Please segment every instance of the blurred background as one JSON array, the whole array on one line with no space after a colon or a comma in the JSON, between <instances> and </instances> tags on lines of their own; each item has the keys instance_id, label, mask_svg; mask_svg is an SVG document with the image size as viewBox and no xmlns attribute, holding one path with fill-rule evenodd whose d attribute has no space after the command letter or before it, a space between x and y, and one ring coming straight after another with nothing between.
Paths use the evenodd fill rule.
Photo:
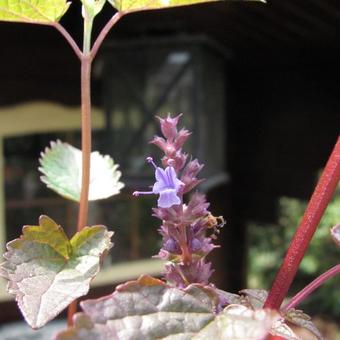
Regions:
<instances>
[{"instance_id":1,"label":"blurred background","mask_svg":"<svg viewBox=\"0 0 340 340\"><path fill-rule=\"evenodd\" d=\"M160 154L148 142L159 130L155 116L183 113L182 124L194 132L186 147L187 151L206 165L201 175L207 179L199 188L208 195L213 215L224 215L227 222L219 237L220 248L211 257L216 271L212 280L222 289L235 292L247 286L268 289L316 183L319 172L325 164L340 132L340 5L338 0L271 0L267 4L252 2L220 2L159 11L137 13L124 17L109 34L94 63L92 87L93 115L93 149L111 155L120 166L126 186L121 194L110 199L91 203L89 222L104 224L115 231L115 245L106 261L102 272L94 282L89 298L112 292L115 285L144 273L160 275L163 265L150 257L158 252L161 241L157 231L159 221L150 216L155 197L132 198L131 191L148 187L153 181L152 170L145 165L145 157L151 155L157 158ZM77 206L45 188L39 179L38 160L41 151L53 140L60 139L80 148L79 63L71 49L55 29L40 26L0 23L0 35L3 47L0 56L0 179L3 183L0 195L0 245L4 251L6 242L19 236L23 225L37 223L40 214L48 215L62 225L70 235L76 230ZM340 195L338 191L319 228L290 293L294 294L318 274L339 262L339 252L331 243L328 229L340 221ZM329 340L336 337L336 323L340 321L338 279L334 279L301 306L306 312L319 318L327 329ZM21 318L15 303L5 291L5 282L0 283L0 323L7 323ZM61 22L81 45L82 32L79 1L73 1L71 8ZM95 22L95 36L114 12L108 3Z\"/></svg>"}]
</instances>

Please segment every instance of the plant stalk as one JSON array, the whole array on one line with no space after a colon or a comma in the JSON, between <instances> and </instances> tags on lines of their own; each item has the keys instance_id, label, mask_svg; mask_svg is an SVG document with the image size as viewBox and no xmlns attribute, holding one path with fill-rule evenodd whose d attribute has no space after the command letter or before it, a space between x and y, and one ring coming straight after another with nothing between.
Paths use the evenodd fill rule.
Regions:
<instances>
[{"instance_id":1,"label":"plant stalk","mask_svg":"<svg viewBox=\"0 0 340 340\"><path fill-rule=\"evenodd\" d=\"M74 40L68 32L62 25L57 22L52 24L52 26L56 28L63 36L69 44L79 59L80 61L82 58L83 54L82 52Z\"/></svg>"},{"instance_id":2,"label":"plant stalk","mask_svg":"<svg viewBox=\"0 0 340 340\"><path fill-rule=\"evenodd\" d=\"M337 142L329 158L325 168L304 213L302 220L291 242L281 266L277 274L264 306L264 308L279 309L286 295L295 276L301 261L305 253L324 212L335 191L340 178L340 138L339 136Z\"/></svg>"},{"instance_id":3,"label":"plant stalk","mask_svg":"<svg viewBox=\"0 0 340 340\"><path fill-rule=\"evenodd\" d=\"M90 166L91 144L91 99L90 94L91 66L91 61L88 56L84 56L81 62L81 116L82 136L81 140L82 152L82 172L81 191L79 209L78 216L77 231L80 231L87 225L88 207L89 185L90 179Z\"/></svg>"},{"instance_id":4,"label":"plant stalk","mask_svg":"<svg viewBox=\"0 0 340 340\"><path fill-rule=\"evenodd\" d=\"M88 217L89 194L90 172L91 145L92 141L91 130L91 72L92 60L90 56L91 44L91 37L93 21L94 17L88 16L85 9L84 25L83 52L80 61L81 59L81 138L82 160L82 167L81 190L78 215L77 230L79 232L86 226ZM67 318L68 326L73 326L73 316L77 310L77 300L75 300L69 305Z\"/></svg>"},{"instance_id":5,"label":"plant stalk","mask_svg":"<svg viewBox=\"0 0 340 340\"><path fill-rule=\"evenodd\" d=\"M113 26L123 17L125 13L120 11L117 11L106 24L99 34L94 43L90 54L91 54L92 61L95 57L102 43L107 35L110 31Z\"/></svg>"},{"instance_id":6,"label":"plant stalk","mask_svg":"<svg viewBox=\"0 0 340 340\"><path fill-rule=\"evenodd\" d=\"M89 203L88 199L89 195L90 169L91 143L91 95L90 85L91 77L91 60L88 55L84 55L81 60L81 127L82 135L81 133L82 155L82 171L81 190L78 215L77 232L81 231L87 224L88 212L88 207ZM72 319L77 307L77 299L69 305L68 314L68 325L71 326L73 322Z\"/></svg>"},{"instance_id":7,"label":"plant stalk","mask_svg":"<svg viewBox=\"0 0 340 340\"><path fill-rule=\"evenodd\" d=\"M340 264L338 264L319 276L294 296L281 310L283 312L287 312L289 309L294 308L298 305L305 299L315 290L325 282L331 278L335 276L340 273Z\"/></svg>"}]
</instances>

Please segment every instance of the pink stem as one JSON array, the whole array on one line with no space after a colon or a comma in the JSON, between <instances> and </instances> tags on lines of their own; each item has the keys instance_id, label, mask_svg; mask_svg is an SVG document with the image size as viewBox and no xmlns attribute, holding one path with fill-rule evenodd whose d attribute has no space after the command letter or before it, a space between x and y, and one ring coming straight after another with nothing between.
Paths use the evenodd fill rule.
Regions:
<instances>
[{"instance_id":1,"label":"pink stem","mask_svg":"<svg viewBox=\"0 0 340 340\"><path fill-rule=\"evenodd\" d=\"M264 306L264 308L279 309L286 295L295 276L301 261L306 251L314 233L327 206L332 197L340 178L340 137L339 137L316 187L304 214L301 222L291 242L281 266L277 274Z\"/></svg>"},{"instance_id":2,"label":"pink stem","mask_svg":"<svg viewBox=\"0 0 340 340\"><path fill-rule=\"evenodd\" d=\"M123 12L116 12L112 17L106 24L104 27L101 31L94 43L92 49L90 53L90 58L93 60L95 57L103 41L113 26L123 17L125 13Z\"/></svg>"},{"instance_id":3,"label":"pink stem","mask_svg":"<svg viewBox=\"0 0 340 340\"><path fill-rule=\"evenodd\" d=\"M89 200L88 199L89 194L90 172L91 142L91 92L90 88L91 82L91 64L92 62L88 55L84 55L81 60L81 94L82 132L82 175L81 190L78 215L77 231L80 232L87 224ZM77 299L69 305L68 312L68 325L71 326L73 322L73 316L77 309Z\"/></svg>"},{"instance_id":4,"label":"pink stem","mask_svg":"<svg viewBox=\"0 0 340 340\"><path fill-rule=\"evenodd\" d=\"M83 55L83 54L78 46L74 40L64 27L57 22L55 23L53 23L52 26L56 28L64 37L70 45L79 59L81 60Z\"/></svg>"},{"instance_id":5,"label":"pink stem","mask_svg":"<svg viewBox=\"0 0 340 340\"><path fill-rule=\"evenodd\" d=\"M319 276L304 288L291 299L281 310L281 311L285 312L292 308L294 308L298 305L305 299L315 290L320 286L326 281L331 278L340 273L340 264L338 264Z\"/></svg>"}]
</instances>

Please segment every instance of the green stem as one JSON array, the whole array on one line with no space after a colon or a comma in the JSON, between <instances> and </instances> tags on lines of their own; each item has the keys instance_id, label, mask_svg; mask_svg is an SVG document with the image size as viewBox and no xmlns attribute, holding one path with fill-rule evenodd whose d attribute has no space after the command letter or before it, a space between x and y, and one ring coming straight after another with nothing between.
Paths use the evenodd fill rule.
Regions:
<instances>
[{"instance_id":1,"label":"green stem","mask_svg":"<svg viewBox=\"0 0 340 340\"><path fill-rule=\"evenodd\" d=\"M299 226L291 242L281 266L277 274L264 306L264 308L279 309L283 300L286 295L295 276L301 261L305 253L324 212L328 204L332 197L340 178L340 136L331 154L312 196L308 204Z\"/></svg>"},{"instance_id":2,"label":"green stem","mask_svg":"<svg viewBox=\"0 0 340 340\"><path fill-rule=\"evenodd\" d=\"M91 47L91 40L93 23L94 17L87 14L86 10L84 10L84 25L83 44L83 51L84 55L88 55L90 53Z\"/></svg>"}]
</instances>

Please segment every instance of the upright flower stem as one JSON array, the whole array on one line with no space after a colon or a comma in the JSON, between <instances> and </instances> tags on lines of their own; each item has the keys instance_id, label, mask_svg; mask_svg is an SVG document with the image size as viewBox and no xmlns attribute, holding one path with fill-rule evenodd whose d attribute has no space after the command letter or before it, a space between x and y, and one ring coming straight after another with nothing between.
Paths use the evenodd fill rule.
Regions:
<instances>
[{"instance_id":1,"label":"upright flower stem","mask_svg":"<svg viewBox=\"0 0 340 340\"><path fill-rule=\"evenodd\" d=\"M277 274L264 306L264 308L279 309L286 295L295 276L301 261L305 253L324 212L328 204L331 199L340 179L340 137L339 137L316 187L307 207L300 224L291 242L279 271Z\"/></svg>"}]
</instances>

